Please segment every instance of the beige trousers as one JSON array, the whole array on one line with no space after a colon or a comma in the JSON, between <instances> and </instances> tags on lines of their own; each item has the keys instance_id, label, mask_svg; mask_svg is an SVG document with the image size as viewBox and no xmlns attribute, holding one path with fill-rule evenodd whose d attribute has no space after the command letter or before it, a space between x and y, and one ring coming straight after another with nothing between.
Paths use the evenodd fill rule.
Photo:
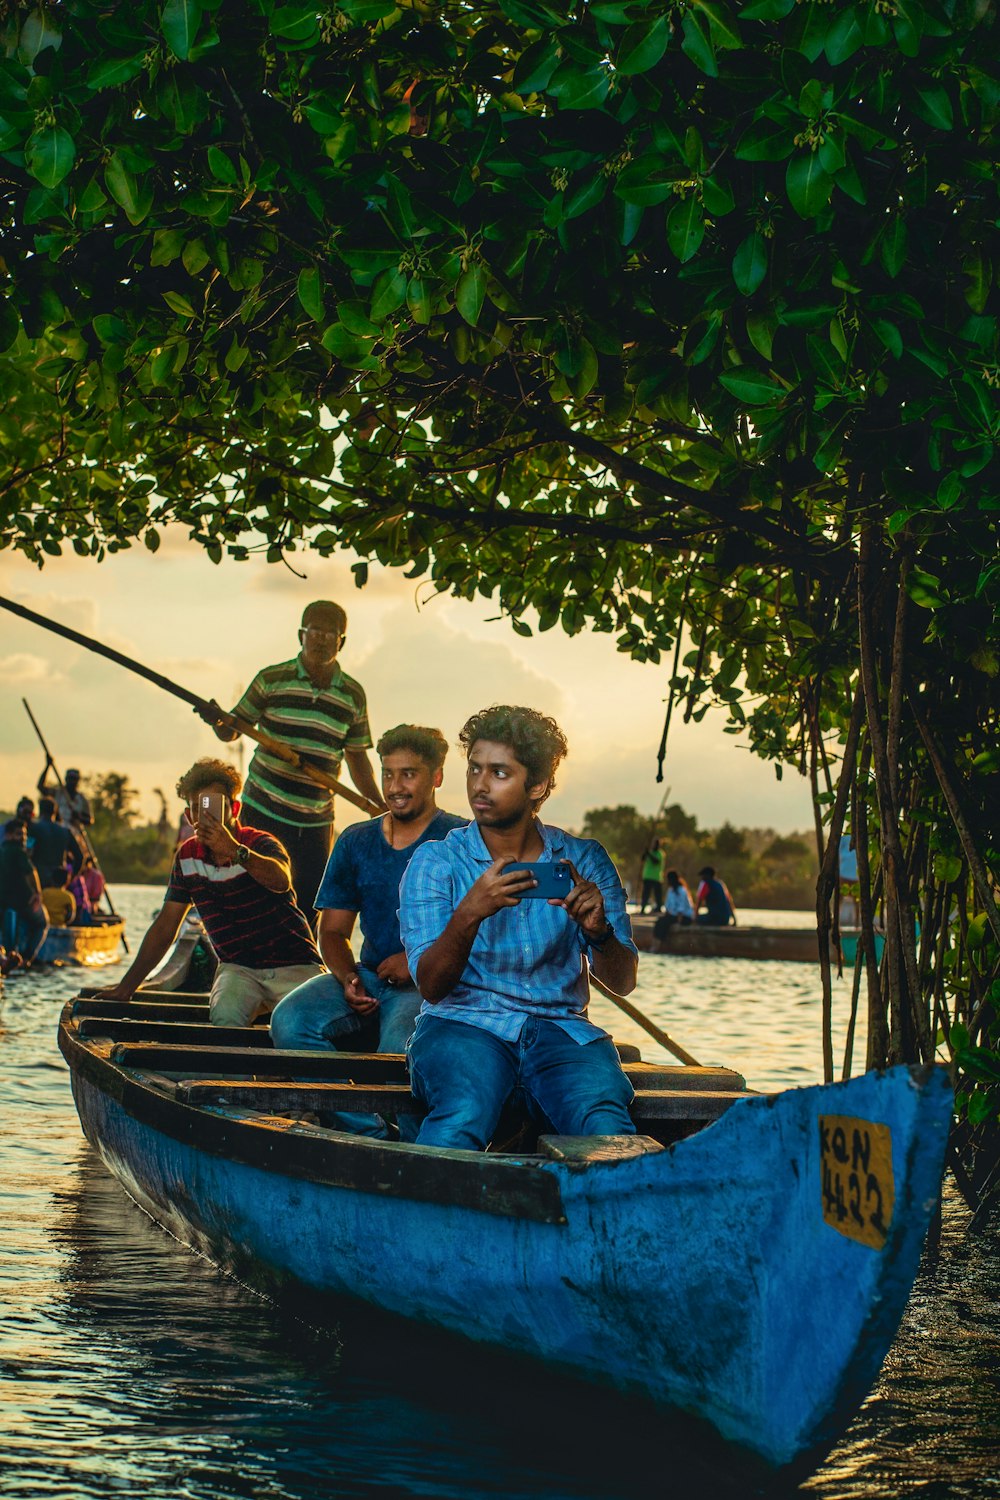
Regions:
<instances>
[{"instance_id":1,"label":"beige trousers","mask_svg":"<svg viewBox=\"0 0 1000 1500\"><path fill-rule=\"evenodd\" d=\"M259 1014L270 1011L286 995L308 980L326 972L323 964L309 963L261 969L230 963L219 963L209 998L211 1023L215 1025L245 1027L250 1025Z\"/></svg>"}]
</instances>

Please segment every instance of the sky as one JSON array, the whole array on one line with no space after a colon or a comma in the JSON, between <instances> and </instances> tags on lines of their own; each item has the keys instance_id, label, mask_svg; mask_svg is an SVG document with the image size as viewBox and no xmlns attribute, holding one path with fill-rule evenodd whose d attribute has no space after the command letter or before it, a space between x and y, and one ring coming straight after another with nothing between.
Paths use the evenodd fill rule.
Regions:
<instances>
[{"instance_id":1,"label":"sky","mask_svg":"<svg viewBox=\"0 0 1000 1500\"><path fill-rule=\"evenodd\" d=\"M350 625L340 664L366 688L373 738L401 721L440 727L453 747L467 716L492 702L523 703L555 716L571 746L545 818L573 830L589 808L629 803L653 817L665 791L709 829L725 822L786 832L812 827L807 782L787 768L782 781L737 738L723 733L724 716L712 710L698 726L673 720L663 786L656 784L656 757L665 709L668 666L635 663L615 650L613 637L594 633L568 638L557 629L531 638L518 637L489 600L463 601L429 595L429 586L373 564L365 589L356 589L347 551L332 559L293 558L303 577L261 558L213 565L183 529L168 529L156 555L140 544L97 563L74 555L49 559L42 570L11 552L0 553L0 593L135 658L198 694L231 708L259 668L295 656L301 611L312 599L335 599L346 607ZM125 772L140 792L142 813L158 816L157 786L176 812L175 782L197 757L217 754L239 761L238 751L221 745L187 705L123 669L0 610L0 808L12 809L21 793L33 791L44 758L20 700L27 698L60 770ZM456 811L466 811L460 751L451 749L439 803ZM338 827L360 816L345 802Z\"/></svg>"}]
</instances>

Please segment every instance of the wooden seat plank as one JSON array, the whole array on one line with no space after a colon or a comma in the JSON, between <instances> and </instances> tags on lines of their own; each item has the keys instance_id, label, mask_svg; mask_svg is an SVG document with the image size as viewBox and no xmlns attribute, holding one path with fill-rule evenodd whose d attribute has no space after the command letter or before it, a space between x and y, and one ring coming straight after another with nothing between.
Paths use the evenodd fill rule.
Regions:
<instances>
[{"instance_id":1,"label":"wooden seat plank","mask_svg":"<svg viewBox=\"0 0 1000 1500\"><path fill-rule=\"evenodd\" d=\"M178 1098L193 1105L248 1109L257 1108L269 1113L322 1111L327 1110L366 1112L423 1113L406 1085L368 1083L356 1085L332 1082L292 1083L264 1080L248 1082L238 1080L212 1079L182 1082L178 1086ZM630 1110L634 1119L673 1121L710 1121L718 1118L738 1099L749 1096L741 1090L639 1089Z\"/></svg>"}]
</instances>

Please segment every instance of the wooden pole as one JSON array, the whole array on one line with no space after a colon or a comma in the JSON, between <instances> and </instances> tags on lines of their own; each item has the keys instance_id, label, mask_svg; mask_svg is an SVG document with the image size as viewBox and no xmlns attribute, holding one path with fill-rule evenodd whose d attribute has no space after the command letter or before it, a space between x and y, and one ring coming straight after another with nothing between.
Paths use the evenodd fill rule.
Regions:
<instances>
[{"instance_id":1,"label":"wooden pole","mask_svg":"<svg viewBox=\"0 0 1000 1500\"><path fill-rule=\"evenodd\" d=\"M221 709L218 704L205 699L129 657L68 627L35 612L0 595L1 607L131 671L191 705L208 722L228 727L250 738L325 789L344 798L371 816L383 813L385 809L357 792L341 784L338 779L282 741L276 740Z\"/></svg>"},{"instance_id":2,"label":"wooden pole","mask_svg":"<svg viewBox=\"0 0 1000 1500\"><path fill-rule=\"evenodd\" d=\"M593 986L641 1027L660 1045L675 1056L686 1066L695 1067L702 1066L697 1060L626 998L618 994L606 985L591 970L590 981Z\"/></svg>"}]
</instances>

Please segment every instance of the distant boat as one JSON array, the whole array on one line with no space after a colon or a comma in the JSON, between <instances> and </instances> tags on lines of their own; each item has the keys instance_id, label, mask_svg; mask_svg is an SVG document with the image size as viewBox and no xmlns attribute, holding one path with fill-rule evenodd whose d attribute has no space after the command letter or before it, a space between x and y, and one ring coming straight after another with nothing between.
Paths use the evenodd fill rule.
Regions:
<instances>
[{"instance_id":1,"label":"distant boat","mask_svg":"<svg viewBox=\"0 0 1000 1500\"><path fill-rule=\"evenodd\" d=\"M776 1466L812 1462L842 1431L872 1385L904 1309L939 1190L953 1101L945 1068L901 1067L828 1086L753 1096L733 1071L642 1064L635 1049L618 1049L634 1086L638 1136L521 1139L520 1147L483 1154L376 1141L282 1115L344 1110L414 1112L402 1056L273 1050L265 1028L212 1028L203 995L147 992L126 1004L85 996L65 1006L58 1031L84 1132L133 1199L181 1241L264 1288L295 1282L317 1292L346 1296L703 1418L725 1438Z\"/></svg>"},{"instance_id":2,"label":"distant boat","mask_svg":"<svg viewBox=\"0 0 1000 1500\"><path fill-rule=\"evenodd\" d=\"M673 925L663 940L655 938L654 929L658 916L633 916L631 920L634 939L640 950L669 955L817 963L819 958L817 927L786 928L745 925L713 926L694 924L687 926ZM852 965L856 956L858 929L841 929L841 946L845 964ZM831 955L835 962L835 951L831 946Z\"/></svg>"},{"instance_id":3,"label":"distant boat","mask_svg":"<svg viewBox=\"0 0 1000 1500\"><path fill-rule=\"evenodd\" d=\"M119 957L125 928L124 920L117 917L98 921L91 925L76 925L64 927L50 926L44 942L36 960L43 963L70 963L90 967L104 966L116 963Z\"/></svg>"}]
</instances>

